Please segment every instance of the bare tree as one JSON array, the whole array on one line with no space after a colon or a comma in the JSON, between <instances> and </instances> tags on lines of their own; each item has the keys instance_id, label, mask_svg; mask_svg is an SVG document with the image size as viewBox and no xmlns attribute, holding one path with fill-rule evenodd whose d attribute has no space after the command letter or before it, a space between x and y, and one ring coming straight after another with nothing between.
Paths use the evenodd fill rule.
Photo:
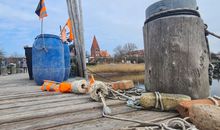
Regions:
<instances>
[{"instance_id":1,"label":"bare tree","mask_svg":"<svg viewBox=\"0 0 220 130\"><path fill-rule=\"evenodd\" d=\"M136 44L132 43L127 43L123 46L123 50L124 50L126 54L133 51L137 49L137 48Z\"/></svg>"},{"instance_id":2,"label":"bare tree","mask_svg":"<svg viewBox=\"0 0 220 130\"><path fill-rule=\"evenodd\" d=\"M118 45L114 50L114 54L116 58L121 58L124 54L125 56L125 52L122 46L120 45Z\"/></svg>"},{"instance_id":3,"label":"bare tree","mask_svg":"<svg viewBox=\"0 0 220 130\"><path fill-rule=\"evenodd\" d=\"M136 44L132 43L127 43L122 46L120 45L118 46L114 49L115 57L120 58L128 54L128 53L133 51L137 49L137 48Z\"/></svg>"}]
</instances>

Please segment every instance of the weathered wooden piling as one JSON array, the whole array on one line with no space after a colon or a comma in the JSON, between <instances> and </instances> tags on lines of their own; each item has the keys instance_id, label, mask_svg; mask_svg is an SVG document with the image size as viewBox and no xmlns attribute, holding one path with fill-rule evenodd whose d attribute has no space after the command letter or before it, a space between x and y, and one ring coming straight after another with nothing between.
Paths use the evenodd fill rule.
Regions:
<instances>
[{"instance_id":1,"label":"weathered wooden piling","mask_svg":"<svg viewBox=\"0 0 220 130\"><path fill-rule=\"evenodd\" d=\"M144 34L145 56L145 85L147 90L152 91L157 91L167 93L181 94L185 94L190 96L195 99L198 98L205 98L209 96L210 92L208 77L208 63L209 65L207 42L206 44L204 29L204 24L197 9L196 0L162 0L152 5L147 9L146 14L146 21L143 30Z\"/></svg>"}]
</instances>

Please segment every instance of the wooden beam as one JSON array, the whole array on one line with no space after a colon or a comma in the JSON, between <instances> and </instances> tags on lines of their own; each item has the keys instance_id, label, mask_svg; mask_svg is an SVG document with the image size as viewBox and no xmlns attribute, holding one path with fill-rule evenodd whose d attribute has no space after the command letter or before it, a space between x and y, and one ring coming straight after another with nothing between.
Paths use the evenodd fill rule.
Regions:
<instances>
[{"instance_id":1,"label":"wooden beam","mask_svg":"<svg viewBox=\"0 0 220 130\"><path fill-rule=\"evenodd\" d=\"M86 64L85 50L84 43L83 26L82 9L81 5L81 1L73 0L67 0L67 3L69 15L72 23L75 37L75 42L77 58L78 66L78 68L80 75L78 75L87 79Z\"/></svg>"},{"instance_id":2,"label":"wooden beam","mask_svg":"<svg viewBox=\"0 0 220 130\"><path fill-rule=\"evenodd\" d=\"M83 55L82 54L83 60L83 69L85 78L88 79L88 76L86 66L86 56L85 47L84 36L84 32L83 19L82 4L81 0L78 0L79 6L79 10L80 14L79 12L80 20L80 25L79 23L80 27L81 39L82 49L82 53Z\"/></svg>"},{"instance_id":3,"label":"wooden beam","mask_svg":"<svg viewBox=\"0 0 220 130\"><path fill-rule=\"evenodd\" d=\"M70 0L65 0L67 1L67 5L68 9L69 17L71 20L73 27L73 33L75 37L75 42L74 40L76 55L77 63L78 67L77 68L79 73L78 77L79 76L83 77L83 72L82 74L83 70L82 72L82 66L81 66L82 64L80 52L79 39L77 28L76 25L77 27L77 23L75 22L78 22L74 19L76 19L76 16L74 12L75 5L71 3L73 2Z\"/></svg>"},{"instance_id":4,"label":"wooden beam","mask_svg":"<svg viewBox=\"0 0 220 130\"><path fill-rule=\"evenodd\" d=\"M20 113L4 115L0 115L0 124L10 123L15 122L40 118L57 115L69 113L72 113L85 110L89 110L97 108L102 108L102 104L98 102L90 102L92 103L88 103L79 105L72 105L67 107L65 106L56 107L52 109L51 108L47 109L41 109L32 111L28 111ZM107 103L108 106L119 105L125 104L125 102L116 100L108 100Z\"/></svg>"}]
</instances>

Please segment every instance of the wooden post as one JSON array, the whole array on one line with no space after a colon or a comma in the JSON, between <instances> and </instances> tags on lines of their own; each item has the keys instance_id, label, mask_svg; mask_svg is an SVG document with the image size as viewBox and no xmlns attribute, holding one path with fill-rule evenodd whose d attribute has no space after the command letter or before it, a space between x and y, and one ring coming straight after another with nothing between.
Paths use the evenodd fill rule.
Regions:
<instances>
[{"instance_id":1,"label":"wooden post","mask_svg":"<svg viewBox=\"0 0 220 130\"><path fill-rule=\"evenodd\" d=\"M83 67L85 78L88 79L88 76L86 68L86 54L85 49L84 34L84 30L83 21L83 17L82 12L83 14L82 9L82 7L81 0L77 0L79 1L79 5L80 19L80 25L79 23L80 27L81 37L82 51L83 63Z\"/></svg>"},{"instance_id":2,"label":"wooden post","mask_svg":"<svg viewBox=\"0 0 220 130\"><path fill-rule=\"evenodd\" d=\"M209 64L208 51L205 39L204 28L204 24L200 17L192 17L181 15L183 16L175 16L158 19L145 24L144 28L145 50L145 83L147 91L157 91L166 93L183 94L191 96L193 99L204 98L208 97L210 93L209 83L208 76L208 66Z\"/></svg>"},{"instance_id":3,"label":"wooden post","mask_svg":"<svg viewBox=\"0 0 220 130\"><path fill-rule=\"evenodd\" d=\"M78 6L80 3L80 7L81 5L81 1L80 0L78 5L77 1L75 0L67 0L67 3L69 15L72 23L75 37L75 43L77 59L78 64L79 76L87 78L86 68L85 55L84 39L83 32L82 14L81 13L79 17L79 12L82 13L82 11L81 7L80 8L81 11L79 11L79 7Z\"/></svg>"}]
</instances>

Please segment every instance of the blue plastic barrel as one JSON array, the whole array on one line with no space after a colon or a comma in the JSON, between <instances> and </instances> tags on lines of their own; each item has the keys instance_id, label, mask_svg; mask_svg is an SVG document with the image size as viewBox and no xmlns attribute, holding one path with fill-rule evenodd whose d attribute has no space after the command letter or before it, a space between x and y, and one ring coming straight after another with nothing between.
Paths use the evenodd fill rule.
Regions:
<instances>
[{"instance_id":1,"label":"blue plastic barrel","mask_svg":"<svg viewBox=\"0 0 220 130\"><path fill-rule=\"evenodd\" d=\"M64 45L64 56L65 66L65 70L64 81L65 81L69 78L70 72L70 67L71 69L70 62L70 50L67 42L65 42Z\"/></svg>"},{"instance_id":2,"label":"blue plastic barrel","mask_svg":"<svg viewBox=\"0 0 220 130\"><path fill-rule=\"evenodd\" d=\"M33 45L32 52L32 58L33 76L35 81L38 85L42 85L45 79L46 80L50 80L54 81L61 82L63 81L65 72L64 55L64 50L63 45L61 40L58 36L50 34L45 34L37 36Z\"/></svg>"}]
</instances>

